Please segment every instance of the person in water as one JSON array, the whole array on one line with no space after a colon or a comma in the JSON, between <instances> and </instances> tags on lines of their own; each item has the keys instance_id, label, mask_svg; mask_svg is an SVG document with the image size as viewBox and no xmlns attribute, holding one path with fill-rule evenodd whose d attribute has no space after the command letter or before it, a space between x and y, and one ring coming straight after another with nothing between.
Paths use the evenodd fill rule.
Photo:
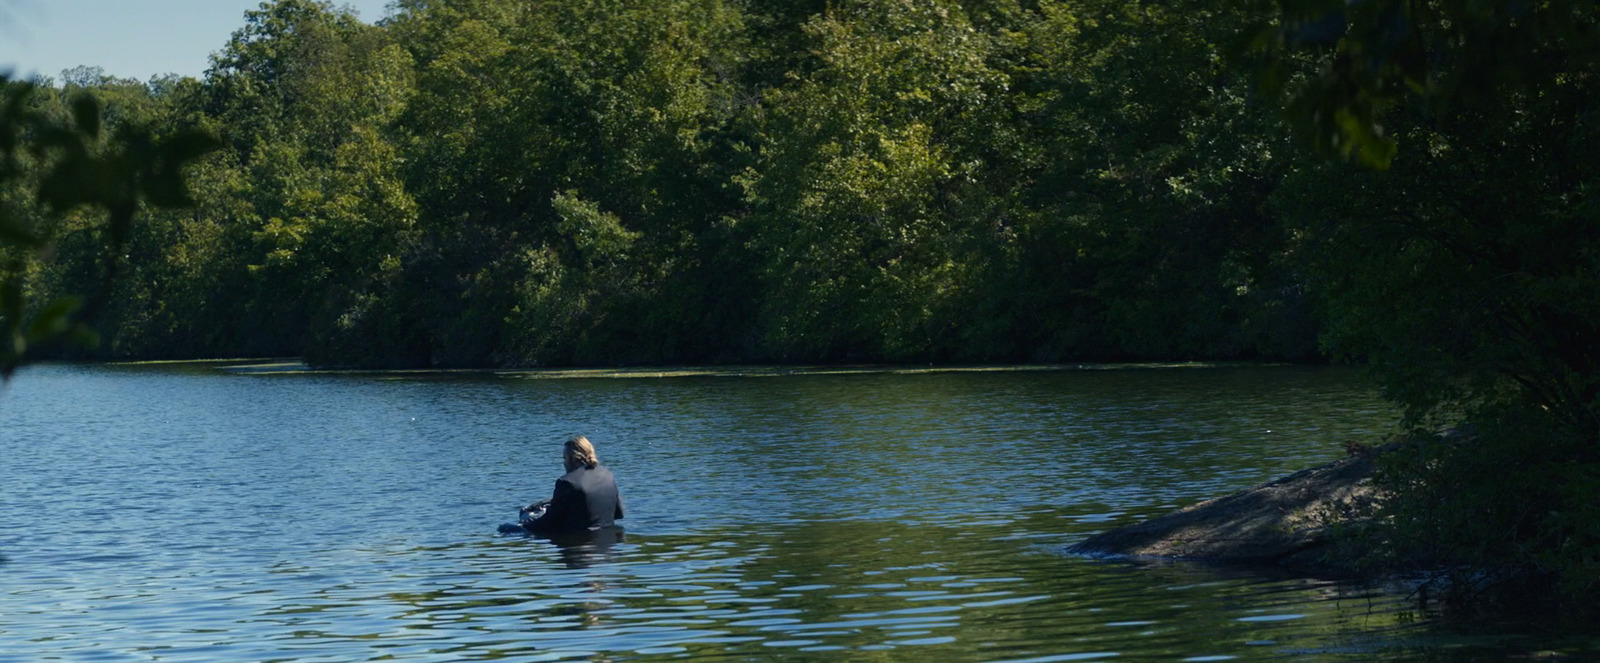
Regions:
<instances>
[{"instance_id":1,"label":"person in water","mask_svg":"<svg viewBox=\"0 0 1600 663\"><path fill-rule=\"evenodd\" d=\"M532 533L563 533L591 531L613 526L615 520L624 517L623 504L612 472L600 465L593 445L584 436L575 436L565 442L563 456L566 474L557 480L552 497L548 500L522 508L523 517L520 522L523 528Z\"/></svg>"}]
</instances>

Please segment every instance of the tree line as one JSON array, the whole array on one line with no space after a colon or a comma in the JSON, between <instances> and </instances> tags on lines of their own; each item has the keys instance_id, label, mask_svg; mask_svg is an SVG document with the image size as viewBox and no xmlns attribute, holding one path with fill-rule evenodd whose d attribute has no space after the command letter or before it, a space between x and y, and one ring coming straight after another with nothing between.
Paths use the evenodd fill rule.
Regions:
<instances>
[{"instance_id":1,"label":"tree line","mask_svg":"<svg viewBox=\"0 0 1600 663\"><path fill-rule=\"evenodd\" d=\"M1027 362L1202 359L1340 360L1366 364L1418 432L1454 423L1471 443L1419 433L1388 469L1387 547L1454 568L1495 566L1593 598L1600 576L1600 514L1587 499L1600 484L1600 215L1597 16L1593 2L1133 0L523 0L401 0L375 25L319 0L273 0L250 12L200 79L168 77L140 83L75 69L11 105L66 124L89 98L108 127L140 127L154 144L182 145L177 136L215 135L216 150L184 155L190 207L141 207L130 224L106 224L104 208L45 206L33 197L52 157L9 160L0 203L48 248L41 259L8 261L31 302L110 287L91 307L102 359L297 355L324 366L517 366L764 362Z\"/></svg>"},{"instance_id":2,"label":"tree line","mask_svg":"<svg viewBox=\"0 0 1600 663\"><path fill-rule=\"evenodd\" d=\"M1318 357L1316 302L1285 225L1267 206L1296 165L1274 108L1250 100L1250 76L1227 59L1229 38L1259 16L1241 8L1114 2L795 2L401 2L376 26L320 1L265 2L218 52L204 78L125 82L78 69L50 88L56 106L85 93L104 103L109 120L213 131L224 147L187 168L196 206L144 213L119 264L126 274L102 310L100 358L302 355L315 364L347 366L523 366L581 364L904 361L945 362ZM108 266L94 254L99 228L69 220L58 224L54 255L32 283L44 293L84 292Z\"/></svg>"}]
</instances>

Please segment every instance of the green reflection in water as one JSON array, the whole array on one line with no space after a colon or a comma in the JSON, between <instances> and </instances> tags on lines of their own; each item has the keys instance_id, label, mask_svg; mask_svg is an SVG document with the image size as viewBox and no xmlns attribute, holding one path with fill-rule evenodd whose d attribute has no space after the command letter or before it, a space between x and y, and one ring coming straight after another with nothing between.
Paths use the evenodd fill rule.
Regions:
<instances>
[{"instance_id":1,"label":"green reflection in water","mask_svg":"<svg viewBox=\"0 0 1600 663\"><path fill-rule=\"evenodd\" d=\"M513 565L483 564L484 576L458 579L451 587L387 597L406 604L408 628L479 629L492 635L496 655L567 652L574 655L752 657L848 651L852 660L903 660L929 655L939 660L1004 660L1109 653L1140 659L1178 660L1190 657L1376 654L1402 658L1426 655L1429 635L1401 595L1332 582L1235 572L1182 563L1143 565L1104 563L1061 555L1059 547L1015 540L1011 526L939 526L857 521L813 522L685 536L629 536L608 545L559 545L532 538L479 543L477 552ZM465 655L480 649L464 647L454 652Z\"/></svg>"}]
</instances>

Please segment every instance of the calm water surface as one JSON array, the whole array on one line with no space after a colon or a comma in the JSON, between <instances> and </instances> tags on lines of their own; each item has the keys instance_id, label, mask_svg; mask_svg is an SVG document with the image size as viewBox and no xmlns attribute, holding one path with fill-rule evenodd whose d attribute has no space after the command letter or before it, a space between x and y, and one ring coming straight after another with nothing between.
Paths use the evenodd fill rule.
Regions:
<instances>
[{"instance_id":1,"label":"calm water surface","mask_svg":"<svg viewBox=\"0 0 1600 663\"><path fill-rule=\"evenodd\" d=\"M1389 413L1355 374L1338 370L1273 367L639 379L396 378L379 376L251 376L182 368L44 366L23 371L0 398L0 661L359 661L728 659L1066 661L1118 657L1133 660L1496 660L1546 651L1593 652L1593 641L1520 630L1462 630L1389 589L1178 564L1138 565L1077 558L1062 550L1093 533L1339 457L1345 440L1371 441L1389 430ZM517 506L547 495L559 470L559 442L572 432L588 433L619 478L629 511L621 538L561 543L495 534Z\"/></svg>"}]
</instances>

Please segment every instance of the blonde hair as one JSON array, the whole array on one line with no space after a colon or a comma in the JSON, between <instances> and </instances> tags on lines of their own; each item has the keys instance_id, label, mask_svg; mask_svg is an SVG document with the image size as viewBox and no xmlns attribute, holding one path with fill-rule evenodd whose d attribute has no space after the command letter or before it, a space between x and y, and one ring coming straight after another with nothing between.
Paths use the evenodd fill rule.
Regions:
<instances>
[{"instance_id":1,"label":"blonde hair","mask_svg":"<svg viewBox=\"0 0 1600 663\"><path fill-rule=\"evenodd\" d=\"M591 469L598 465L598 458L593 446L585 436L579 435L567 440L564 445L564 456L578 462Z\"/></svg>"}]
</instances>

